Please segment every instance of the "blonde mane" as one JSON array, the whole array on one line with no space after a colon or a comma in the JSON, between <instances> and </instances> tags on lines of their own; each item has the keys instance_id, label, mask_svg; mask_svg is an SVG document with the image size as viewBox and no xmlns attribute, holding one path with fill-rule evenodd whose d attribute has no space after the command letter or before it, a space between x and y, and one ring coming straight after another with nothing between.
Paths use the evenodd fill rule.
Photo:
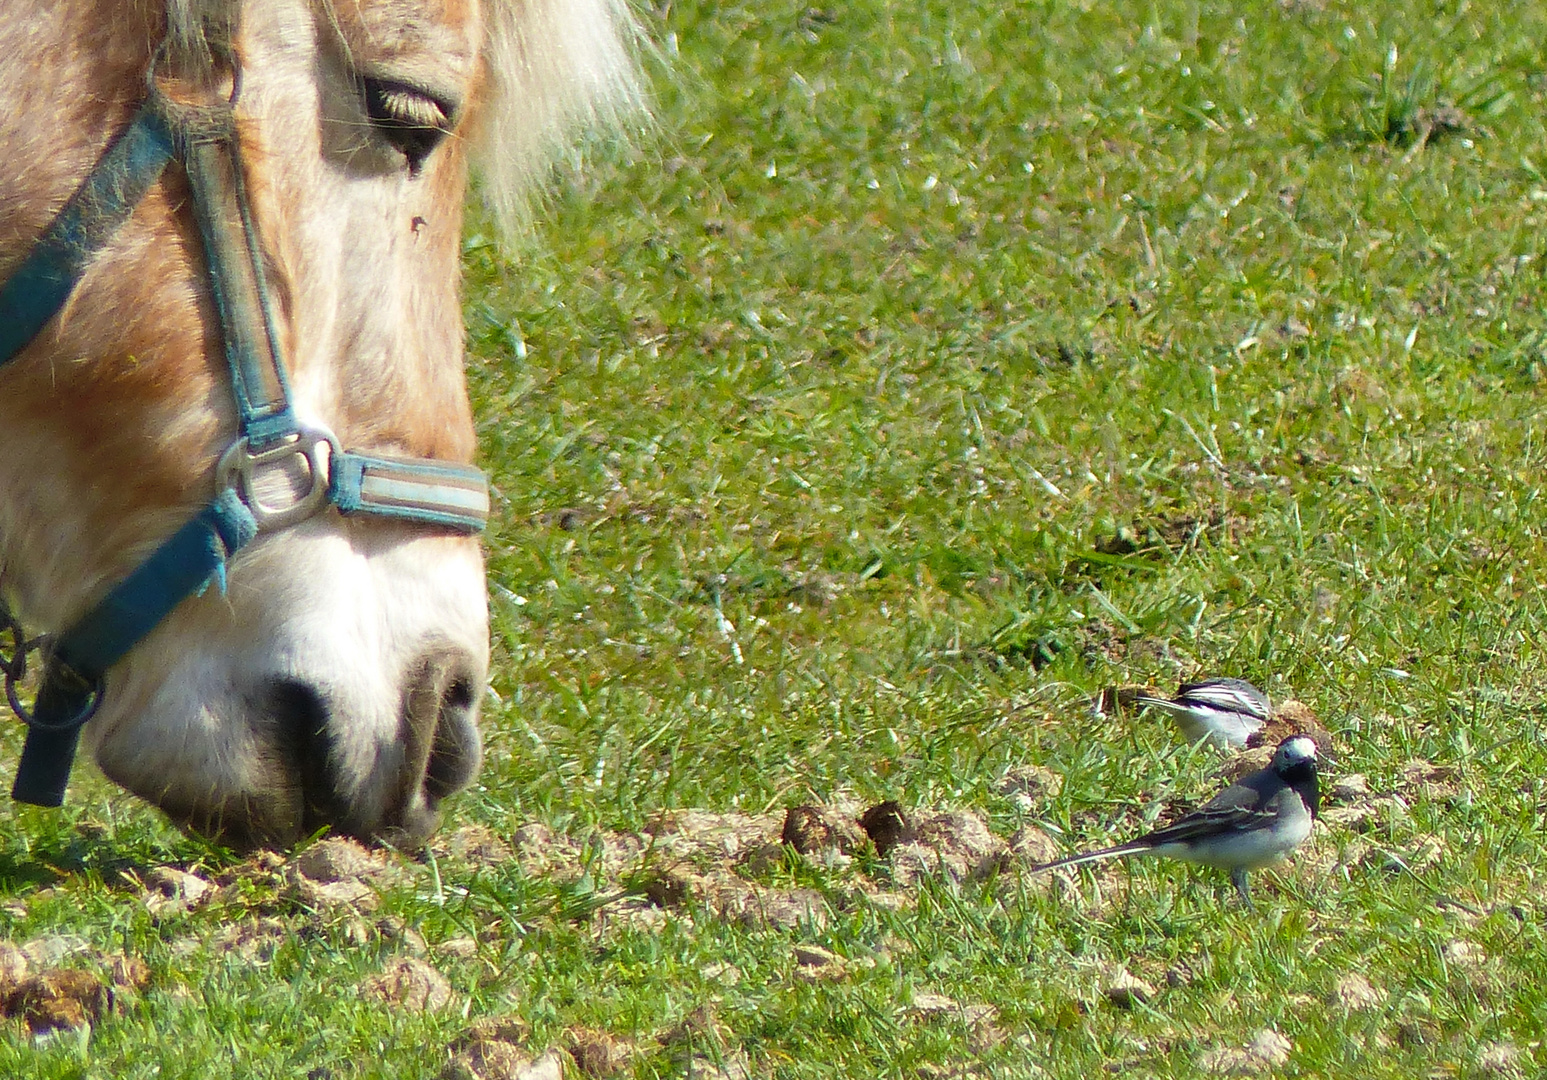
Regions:
<instances>
[{"instance_id":1,"label":"blonde mane","mask_svg":"<svg viewBox=\"0 0 1547 1080\"><path fill-rule=\"evenodd\" d=\"M485 58L492 85L476 139L474 156L482 196L507 234L525 224L530 196L556 157L568 149L579 135L593 128L616 128L626 119L643 111L637 63L641 35L624 0L489 0L486 11Z\"/></svg>"}]
</instances>

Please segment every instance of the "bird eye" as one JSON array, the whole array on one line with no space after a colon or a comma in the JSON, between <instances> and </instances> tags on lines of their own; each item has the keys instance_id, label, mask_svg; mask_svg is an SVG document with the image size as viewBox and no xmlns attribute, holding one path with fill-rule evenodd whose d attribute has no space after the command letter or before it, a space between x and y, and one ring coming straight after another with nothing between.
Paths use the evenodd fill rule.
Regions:
<instances>
[{"instance_id":1,"label":"bird eye","mask_svg":"<svg viewBox=\"0 0 1547 1080\"><path fill-rule=\"evenodd\" d=\"M456 105L412 86L376 77L362 76L360 82L367 114L382 136L405 157L411 175L416 174L423 162L455 125Z\"/></svg>"}]
</instances>

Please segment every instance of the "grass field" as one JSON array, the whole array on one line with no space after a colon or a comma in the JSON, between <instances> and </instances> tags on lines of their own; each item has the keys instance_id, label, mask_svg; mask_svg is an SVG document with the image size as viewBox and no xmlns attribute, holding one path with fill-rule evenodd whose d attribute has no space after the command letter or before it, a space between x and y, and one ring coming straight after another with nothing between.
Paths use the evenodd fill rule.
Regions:
<instances>
[{"instance_id":1,"label":"grass field","mask_svg":"<svg viewBox=\"0 0 1547 1080\"><path fill-rule=\"evenodd\" d=\"M1254 1069L1295 1076L1528 1076L1547 1063L1547 896L1543 896L1547 608L1544 221L1547 216L1547 9L1532 4L1272 2L710 4L668 1L647 11L656 131L562 176L531 242L503 252L476 218L466 238L471 383L500 513L488 540L495 655L483 782L456 802L436 857L371 869L365 902L312 893L286 868L201 846L98 778L81 777L63 814L0 807L0 931L34 958L108 977L116 956L126 989L90 1032L35 1043L16 1020L0 1036L0 1076L416 1078L499 1073L489 1045L566 1048L571 1075L673 1076L882 1077L1188 1076ZM1257 876L1254 912L1214 873L1154 862L1047 881L1012 857L986 877L899 866L863 845L817 857L688 835L694 808L754 832L800 803L856 809L894 798L915 816L968 809L1003 841L1035 826L1064 851L1113 842L1216 790L1222 754L1183 746L1159 717L1095 710L1102 687L1230 673L1311 705L1339 738L1333 780L1367 778L1297 859ZM419 952L444 978L418 1012L379 973ZM219 886L192 904L154 899L182 888L168 864ZM1152 985L1143 1000L1109 1001L1119 969Z\"/></svg>"}]
</instances>

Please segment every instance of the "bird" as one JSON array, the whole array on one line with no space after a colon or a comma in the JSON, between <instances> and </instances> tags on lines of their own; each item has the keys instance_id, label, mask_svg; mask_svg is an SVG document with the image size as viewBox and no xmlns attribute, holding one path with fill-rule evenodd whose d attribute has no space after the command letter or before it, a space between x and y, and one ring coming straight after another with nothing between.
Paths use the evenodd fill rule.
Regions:
<instances>
[{"instance_id":1,"label":"bird","mask_svg":"<svg viewBox=\"0 0 1547 1080\"><path fill-rule=\"evenodd\" d=\"M1315 740L1305 735L1292 735L1277 745L1270 765L1233 783L1204 806L1169 825L1123 844L1058 859L1035 868L1038 872L1130 855L1158 855L1228 870L1233 884L1246 905L1252 908L1247 873L1279 861L1308 839L1320 809Z\"/></svg>"},{"instance_id":2,"label":"bird","mask_svg":"<svg viewBox=\"0 0 1547 1080\"><path fill-rule=\"evenodd\" d=\"M1271 706L1267 695L1250 682L1237 678L1218 677L1180 685L1176 696L1169 699L1142 693L1135 696L1136 704L1160 708L1173 715L1184 736L1191 742L1206 740L1222 747L1237 749L1246 746L1249 738L1266 724L1271 715Z\"/></svg>"}]
</instances>

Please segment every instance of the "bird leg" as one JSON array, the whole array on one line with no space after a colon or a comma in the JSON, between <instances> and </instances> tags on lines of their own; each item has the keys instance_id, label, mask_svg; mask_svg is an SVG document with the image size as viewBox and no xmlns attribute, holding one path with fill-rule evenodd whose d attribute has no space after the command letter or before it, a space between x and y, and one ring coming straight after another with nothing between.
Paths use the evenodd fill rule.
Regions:
<instances>
[{"instance_id":1,"label":"bird leg","mask_svg":"<svg viewBox=\"0 0 1547 1080\"><path fill-rule=\"evenodd\" d=\"M1230 878L1247 908L1255 910L1255 905L1250 896L1247 871L1243 868L1238 867L1231 870Z\"/></svg>"}]
</instances>

